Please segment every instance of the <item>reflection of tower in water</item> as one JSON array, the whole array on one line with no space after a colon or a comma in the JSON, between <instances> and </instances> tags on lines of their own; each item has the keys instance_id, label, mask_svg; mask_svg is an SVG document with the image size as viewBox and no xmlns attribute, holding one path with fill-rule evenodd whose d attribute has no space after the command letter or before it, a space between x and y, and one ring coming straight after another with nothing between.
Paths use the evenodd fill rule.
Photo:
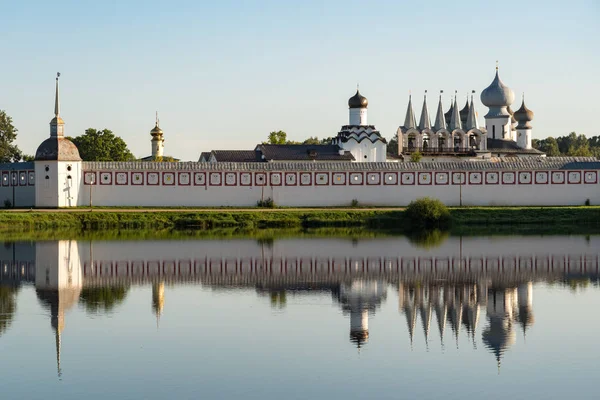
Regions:
<instances>
[{"instance_id":1,"label":"reflection of tower in water","mask_svg":"<svg viewBox=\"0 0 600 400\"><path fill-rule=\"evenodd\" d=\"M49 309L51 318L51 325L54 331L55 337L57 372L60 378L62 374L61 363L61 339L65 324L65 313L78 303L82 285L81 263L76 242L72 241L60 241L56 242L36 242L36 294L42 305Z\"/></svg>"},{"instance_id":2,"label":"reflection of tower in water","mask_svg":"<svg viewBox=\"0 0 600 400\"><path fill-rule=\"evenodd\" d=\"M489 288L490 283L483 281L478 283L430 284L400 282L398 287L399 301L399 310L406 316L407 328L412 348L418 318L420 317L426 345L428 350L433 313L437 322L442 348L444 348L445 325L449 323L458 348L460 332L463 328L476 348L476 332L479 321L481 308L485 306L489 323L482 332L483 345L494 354L499 366L503 353L514 344L516 337L513 326L516 321L521 325L524 334L534 322L532 307L532 282L498 288Z\"/></svg>"},{"instance_id":3,"label":"reflection of tower in water","mask_svg":"<svg viewBox=\"0 0 600 400\"><path fill-rule=\"evenodd\" d=\"M160 320L164 306L164 282L159 282L157 283L153 283L152 288L152 309L156 317L157 323L157 328L158 328Z\"/></svg>"},{"instance_id":4,"label":"reflection of tower in water","mask_svg":"<svg viewBox=\"0 0 600 400\"><path fill-rule=\"evenodd\" d=\"M369 317L369 313L374 313L386 297L386 291L382 282L361 280L357 280L347 284L343 282L340 286L337 300L341 303L343 312L350 314L350 339L359 349L368 342L369 334L368 322Z\"/></svg>"}]
</instances>

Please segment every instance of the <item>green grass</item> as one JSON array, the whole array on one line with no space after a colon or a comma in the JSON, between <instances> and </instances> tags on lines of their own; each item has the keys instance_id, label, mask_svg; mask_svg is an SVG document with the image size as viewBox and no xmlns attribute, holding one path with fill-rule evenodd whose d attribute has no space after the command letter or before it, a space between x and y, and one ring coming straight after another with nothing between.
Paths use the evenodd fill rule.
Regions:
<instances>
[{"instance_id":1,"label":"green grass","mask_svg":"<svg viewBox=\"0 0 600 400\"><path fill-rule=\"evenodd\" d=\"M409 232L415 230L416 226L407 218L404 210L374 209L331 209L289 210L285 209L253 211L247 210L238 211L222 209L217 210L145 211L120 212L114 209L110 211L104 210L85 211L77 210L72 212L60 211L53 212L23 211L0 212L0 234L12 231L34 230L105 230L109 229L188 230L209 230L231 228L246 230L259 230L279 228L296 229L323 228L360 228L394 230ZM600 232L600 206L590 207L476 207L450 208L450 224L452 231L516 229L529 230L544 230L576 232L582 230L593 233Z\"/></svg>"}]
</instances>

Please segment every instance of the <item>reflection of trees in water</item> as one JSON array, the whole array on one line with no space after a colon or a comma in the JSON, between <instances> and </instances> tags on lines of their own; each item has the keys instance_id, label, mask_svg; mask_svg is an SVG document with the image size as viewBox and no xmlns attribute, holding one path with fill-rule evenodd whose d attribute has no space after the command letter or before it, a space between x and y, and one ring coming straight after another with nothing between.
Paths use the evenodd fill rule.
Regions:
<instances>
[{"instance_id":1,"label":"reflection of trees in water","mask_svg":"<svg viewBox=\"0 0 600 400\"><path fill-rule=\"evenodd\" d=\"M86 288L81 291L80 300L85 306L87 312L97 313L106 312L111 312L114 308L122 303L127 295L130 286L117 286L115 287Z\"/></svg>"},{"instance_id":2,"label":"reflection of trees in water","mask_svg":"<svg viewBox=\"0 0 600 400\"><path fill-rule=\"evenodd\" d=\"M277 291L271 291L270 293L270 297L271 307L273 308L277 308L282 309L286 307L287 299L285 290L279 290Z\"/></svg>"},{"instance_id":3,"label":"reflection of trees in water","mask_svg":"<svg viewBox=\"0 0 600 400\"><path fill-rule=\"evenodd\" d=\"M407 234L409 241L417 247L428 249L434 248L440 246L449 236L449 231L444 231L437 229L431 230L419 230L411 232Z\"/></svg>"},{"instance_id":4,"label":"reflection of trees in water","mask_svg":"<svg viewBox=\"0 0 600 400\"><path fill-rule=\"evenodd\" d=\"M9 328L12 322L14 315L16 311L16 295L18 291L18 287L0 286L0 336Z\"/></svg>"}]
</instances>

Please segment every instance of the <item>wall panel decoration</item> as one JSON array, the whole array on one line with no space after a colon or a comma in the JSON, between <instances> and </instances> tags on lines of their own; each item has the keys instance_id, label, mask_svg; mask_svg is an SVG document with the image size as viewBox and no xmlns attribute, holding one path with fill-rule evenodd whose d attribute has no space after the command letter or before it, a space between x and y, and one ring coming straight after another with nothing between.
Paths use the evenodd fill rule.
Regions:
<instances>
[{"instance_id":1,"label":"wall panel decoration","mask_svg":"<svg viewBox=\"0 0 600 400\"><path fill-rule=\"evenodd\" d=\"M174 186L175 184L175 173L173 172L163 172L162 175L162 185L167 186Z\"/></svg>"},{"instance_id":2,"label":"wall panel decoration","mask_svg":"<svg viewBox=\"0 0 600 400\"><path fill-rule=\"evenodd\" d=\"M252 184L252 173L248 172L241 172L240 175L240 185L243 186L251 186Z\"/></svg>"},{"instance_id":3,"label":"wall panel decoration","mask_svg":"<svg viewBox=\"0 0 600 400\"><path fill-rule=\"evenodd\" d=\"M143 172L131 172L131 184L137 186L144 185L144 176Z\"/></svg>"},{"instance_id":4,"label":"wall panel decoration","mask_svg":"<svg viewBox=\"0 0 600 400\"><path fill-rule=\"evenodd\" d=\"M449 172L435 172L435 184L438 185L449 185L450 180L449 177Z\"/></svg>"},{"instance_id":5,"label":"wall panel decoration","mask_svg":"<svg viewBox=\"0 0 600 400\"><path fill-rule=\"evenodd\" d=\"M432 185L433 181L432 174L432 172L418 172L418 184L421 185Z\"/></svg>"},{"instance_id":6,"label":"wall panel decoration","mask_svg":"<svg viewBox=\"0 0 600 400\"><path fill-rule=\"evenodd\" d=\"M364 184L364 180L363 173L361 172L350 172L349 175L349 184L352 185L362 185Z\"/></svg>"},{"instance_id":7,"label":"wall panel decoration","mask_svg":"<svg viewBox=\"0 0 600 400\"><path fill-rule=\"evenodd\" d=\"M508 185L512 185L516 184L516 172L512 171L507 171L509 172L502 172L502 184Z\"/></svg>"},{"instance_id":8,"label":"wall panel decoration","mask_svg":"<svg viewBox=\"0 0 600 400\"><path fill-rule=\"evenodd\" d=\"M466 172L452 172L452 185L462 185L466 184Z\"/></svg>"},{"instance_id":9,"label":"wall panel decoration","mask_svg":"<svg viewBox=\"0 0 600 400\"><path fill-rule=\"evenodd\" d=\"M128 173L126 172L116 172L115 175L115 181L116 185L128 185Z\"/></svg>"},{"instance_id":10,"label":"wall panel decoration","mask_svg":"<svg viewBox=\"0 0 600 400\"><path fill-rule=\"evenodd\" d=\"M191 173L189 172L178 172L178 185L183 186L190 186L191 184Z\"/></svg>"},{"instance_id":11,"label":"wall panel decoration","mask_svg":"<svg viewBox=\"0 0 600 400\"><path fill-rule=\"evenodd\" d=\"M594 184L598 183L598 171L584 171L584 183L587 184Z\"/></svg>"},{"instance_id":12,"label":"wall panel decoration","mask_svg":"<svg viewBox=\"0 0 600 400\"><path fill-rule=\"evenodd\" d=\"M308 186L312 185L312 173L308 172L301 172L300 175L300 185L303 186Z\"/></svg>"},{"instance_id":13,"label":"wall panel decoration","mask_svg":"<svg viewBox=\"0 0 600 400\"><path fill-rule=\"evenodd\" d=\"M267 177L266 173L262 172L259 172L254 174L254 181L255 181L254 185L257 186L266 186L267 184Z\"/></svg>"},{"instance_id":14,"label":"wall panel decoration","mask_svg":"<svg viewBox=\"0 0 600 400\"><path fill-rule=\"evenodd\" d=\"M527 184L532 184L533 180L532 177L533 173L530 171L519 171L518 176L518 183L522 185Z\"/></svg>"},{"instance_id":15,"label":"wall panel decoration","mask_svg":"<svg viewBox=\"0 0 600 400\"><path fill-rule=\"evenodd\" d=\"M400 180L402 185L414 185L415 183L415 173L413 172L401 172L400 175Z\"/></svg>"},{"instance_id":16,"label":"wall panel decoration","mask_svg":"<svg viewBox=\"0 0 600 400\"><path fill-rule=\"evenodd\" d=\"M468 179L469 184L472 185L481 185L483 182L483 173L478 171L476 172L469 172Z\"/></svg>"},{"instance_id":17,"label":"wall panel decoration","mask_svg":"<svg viewBox=\"0 0 600 400\"><path fill-rule=\"evenodd\" d=\"M334 172L333 175L332 181L333 185L345 185L346 183L346 173L344 172Z\"/></svg>"},{"instance_id":18,"label":"wall panel decoration","mask_svg":"<svg viewBox=\"0 0 600 400\"><path fill-rule=\"evenodd\" d=\"M155 186L159 185L160 181L160 177L158 172L147 172L146 179L147 185L154 186Z\"/></svg>"},{"instance_id":19,"label":"wall panel decoration","mask_svg":"<svg viewBox=\"0 0 600 400\"><path fill-rule=\"evenodd\" d=\"M210 172L209 175L209 186L222 186L222 176L221 172Z\"/></svg>"},{"instance_id":20,"label":"wall panel decoration","mask_svg":"<svg viewBox=\"0 0 600 400\"><path fill-rule=\"evenodd\" d=\"M535 184L548 184L549 182L549 175L548 171L535 171L534 176L534 180Z\"/></svg>"},{"instance_id":21,"label":"wall panel decoration","mask_svg":"<svg viewBox=\"0 0 600 400\"><path fill-rule=\"evenodd\" d=\"M33 171L28 171L28 182L29 186L34 186L35 184L35 172Z\"/></svg>"},{"instance_id":22,"label":"wall panel decoration","mask_svg":"<svg viewBox=\"0 0 600 400\"><path fill-rule=\"evenodd\" d=\"M235 172L225 172L224 175L225 186L237 186L237 173Z\"/></svg>"},{"instance_id":23,"label":"wall panel decoration","mask_svg":"<svg viewBox=\"0 0 600 400\"><path fill-rule=\"evenodd\" d=\"M377 172L367 172L367 174L366 181L367 185L380 185L381 177L381 173Z\"/></svg>"},{"instance_id":24,"label":"wall panel decoration","mask_svg":"<svg viewBox=\"0 0 600 400\"><path fill-rule=\"evenodd\" d=\"M316 172L315 175L315 185L319 186L328 185L329 185L329 173L325 172Z\"/></svg>"},{"instance_id":25,"label":"wall panel decoration","mask_svg":"<svg viewBox=\"0 0 600 400\"><path fill-rule=\"evenodd\" d=\"M270 174L270 180L271 186L282 186L282 173L280 172L273 172L271 173Z\"/></svg>"},{"instance_id":26,"label":"wall panel decoration","mask_svg":"<svg viewBox=\"0 0 600 400\"><path fill-rule=\"evenodd\" d=\"M194 172L194 185L197 186L206 186L206 173L204 172Z\"/></svg>"},{"instance_id":27,"label":"wall panel decoration","mask_svg":"<svg viewBox=\"0 0 600 400\"><path fill-rule=\"evenodd\" d=\"M96 172L91 171L88 171L84 172L84 184L87 185L97 185L98 181Z\"/></svg>"},{"instance_id":28,"label":"wall panel decoration","mask_svg":"<svg viewBox=\"0 0 600 400\"><path fill-rule=\"evenodd\" d=\"M500 183L500 173L496 171L489 172L489 171L485 173L485 183L488 185L496 185Z\"/></svg>"},{"instance_id":29,"label":"wall panel decoration","mask_svg":"<svg viewBox=\"0 0 600 400\"><path fill-rule=\"evenodd\" d=\"M384 175L384 185L397 185L398 183L398 173L396 172L385 172Z\"/></svg>"},{"instance_id":30,"label":"wall panel decoration","mask_svg":"<svg viewBox=\"0 0 600 400\"><path fill-rule=\"evenodd\" d=\"M27 171L19 171L19 186L27 186L28 182L27 175Z\"/></svg>"},{"instance_id":31,"label":"wall panel decoration","mask_svg":"<svg viewBox=\"0 0 600 400\"><path fill-rule=\"evenodd\" d=\"M9 186L10 182L9 181L9 172L7 171L2 171L2 186Z\"/></svg>"},{"instance_id":32,"label":"wall panel decoration","mask_svg":"<svg viewBox=\"0 0 600 400\"><path fill-rule=\"evenodd\" d=\"M570 184L580 184L581 182L581 171L568 171L567 176L567 183Z\"/></svg>"},{"instance_id":33,"label":"wall panel decoration","mask_svg":"<svg viewBox=\"0 0 600 400\"><path fill-rule=\"evenodd\" d=\"M550 173L551 177L551 183L554 184L566 184L565 171L553 171Z\"/></svg>"},{"instance_id":34,"label":"wall panel decoration","mask_svg":"<svg viewBox=\"0 0 600 400\"><path fill-rule=\"evenodd\" d=\"M102 171L104 172L100 172L100 185L112 185L112 180L113 176L112 172Z\"/></svg>"},{"instance_id":35,"label":"wall panel decoration","mask_svg":"<svg viewBox=\"0 0 600 400\"><path fill-rule=\"evenodd\" d=\"M286 172L285 175L285 185L288 186L297 186L297 174L294 172Z\"/></svg>"}]
</instances>

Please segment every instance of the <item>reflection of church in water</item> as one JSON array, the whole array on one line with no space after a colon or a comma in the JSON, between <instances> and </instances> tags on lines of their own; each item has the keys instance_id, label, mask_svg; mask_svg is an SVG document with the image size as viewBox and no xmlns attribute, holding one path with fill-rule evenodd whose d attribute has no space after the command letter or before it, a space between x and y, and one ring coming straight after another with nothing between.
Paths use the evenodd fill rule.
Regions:
<instances>
[{"instance_id":1,"label":"reflection of church in water","mask_svg":"<svg viewBox=\"0 0 600 400\"><path fill-rule=\"evenodd\" d=\"M151 253L158 244L153 243L145 247L119 242L99 242L53 241L13 244L0 250L1 261L0 286L34 283L37 297L50 314L50 327L53 332L58 372L61 376L61 347L68 324L65 317L79 301L89 309L84 293L96 290L104 291L136 285L147 285L152 287L148 316L154 315L157 326L166 306L165 287L192 283L206 288L236 290L254 289L259 296L269 294L274 307L284 307L288 296L330 296L349 322L349 341L361 349L370 341L369 321L388 298L388 288L398 288L399 310L406 318L411 349L419 331L423 332L427 349L438 335L443 349L450 334L457 345L466 338L476 346L478 341L493 354L499 365L504 353L516 342L518 330L524 335L533 324L532 297L533 282L559 282L567 277L600 279L600 254L587 252L587 246L575 251L576 243L569 243L568 253L549 254L532 259L525 255L509 254L496 263L498 248L509 248L501 241L486 250L491 256L481 252L461 263L451 250L440 251L432 262L430 253L420 258L406 248L398 258L388 255L377 261L374 254L403 245L402 241L390 243L381 248L380 241L370 241L355 250L353 245L338 240L334 249L323 248L324 256L307 254L322 247L320 240L302 242L302 251L295 241L287 248L266 250L251 240L218 246L212 241L193 241L185 257L153 258ZM16 290L4 291L8 293L0 298L0 306L11 310L0 319L0 335L11 326L15 306ZM170 244L164 243L157 253L176 254ZM242 246L247 246L237 257L223 256ZM486 268L482 268L474 261L484 256ZM338 262L341 251L351 254ZM180 251L187 243L178 245L176 251ZM390 324L404 323L399 319Z\"/></svg>"},{"instance_id":2,"label":"reflection of church in water","mask_svg":"<svg viewBox=\"0 0 600 400\"><path fill-rule=\"evenodd\" d=\"M399 284L399 309L406 317L411 345L417 328L417 320L420 316L426 346L429 347L431 326L435 316L439 336L443 347L447 324L455 339L457 348L459 344L459 336L462 329L475 346L481 308L485 309L488 322L481 332L482 341L485 347L495 355L499 369L502 356L516 341L515 324L520 324L524 337L527 330L534 322L532 307L532 282L526 282L508 286L490 286L486 282L474 284L439 285L431 284L407 285Z\"/></svg>"}]
</instances>

